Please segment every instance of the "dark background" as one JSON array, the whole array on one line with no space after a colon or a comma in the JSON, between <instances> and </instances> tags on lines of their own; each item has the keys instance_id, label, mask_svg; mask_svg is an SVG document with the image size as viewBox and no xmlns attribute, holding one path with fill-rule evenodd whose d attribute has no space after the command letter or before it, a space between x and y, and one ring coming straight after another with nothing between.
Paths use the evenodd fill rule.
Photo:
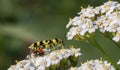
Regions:
<instances>
[{"instance_id":1,"label":"dark background","mask_svg":"<svg viewBox=\"0 0 120 70\"><path fill-rule=\"evenodd\" d=\"M80 62L87 61L85 60L96 59L102 57L104 58L102 54L95 48L85 43L84 42L71 40L72 41L67 41L65 35L67 33L68 29L66 29L66 24L68 23L69 19L70 18L74 18L80 10L80 7L83 6L84 8L88 6L89 5L93 6L97 6L101 5L108 0L0 0L0 70L6 70L10 65L15 64L15 60L20 60L25 59L26 55L29 54L28 46L32 43L38 41L46 39L59 38L64 39L66 46L67 47L71 44L75 45L75 47L80 47L81 49L82 56L80 58ZM106 38L104 38L101 34L97 33L96 35L96 39L99 43L114 61L117 62L120 57L120 50L116 45Z\"/></svg>"}]
</instances>

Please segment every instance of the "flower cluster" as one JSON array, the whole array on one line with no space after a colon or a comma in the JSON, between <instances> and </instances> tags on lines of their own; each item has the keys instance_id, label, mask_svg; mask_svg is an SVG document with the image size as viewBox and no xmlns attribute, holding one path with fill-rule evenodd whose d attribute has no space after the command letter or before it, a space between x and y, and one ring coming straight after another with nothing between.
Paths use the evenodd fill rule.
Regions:
<instances>
[{"instance_id":1,"label":"flower cluster","mask_svg":"<svg viewBox=\"0 0 120 70\"><path fill-rule=\"evenodd\" d=\"M107 32L111 32L113 34L114 32L113 39L114 41L118 42L120 39L120 4L117 2L111 1L109 1L100 6L98 6L94 8L90 6L89 6L86 8L82 8L81 12L78 13L78 16L74 17L76 18L70 19L70 20L68 24L67 23L66 28L70 28L69 33L68 31L67 36L68 40L73 39L74 36L77 35L83 36L87 33L92 33L96 31L97 30L98 30L103 33Z\"/></svg>"},{"instance_id":2,"label":"flower cluster","mask_svg":"<svg viewBox=\"0 0 120 70\"><path fill-rule=\"evenodd\" d=\"M23 60L18 62L17 63L16 65L12 65L8 70L56 70L58 67L60 70L64 70L61 68L68 69L70 64L71 66L74 65L73 66L77 64L78 60L77 62L78 55L79 57L81 55L80 50L80 49L71 48L69 49L65 49L55 50L50 53L43 56L39 56L35 57L37 56L32 56L28 59ZM76 64L73 64L74 62ZM68 63L69 61L69 64ZM71 61L71 64L70 63Z\"/></svg>"},{"instance_id":3,"label":"flower cluster","mask_svg":"<svg viewBox=\"0 0 120 70\"><path fill-rule=\"evenodd\" d=\"M86 62L80 65L82 66L78 67L72 67L68 70L114 70L116 69L112 66L111 65L111 64L106 61L104 61L96 59L97 60L91 60Z\"/></svg>"}]
</instances>

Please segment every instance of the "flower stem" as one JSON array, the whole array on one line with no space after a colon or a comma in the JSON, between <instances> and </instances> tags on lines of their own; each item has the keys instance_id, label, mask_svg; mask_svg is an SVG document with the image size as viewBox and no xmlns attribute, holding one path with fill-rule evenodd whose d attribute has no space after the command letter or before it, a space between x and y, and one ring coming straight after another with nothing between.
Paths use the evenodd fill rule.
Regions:
<instances>
[{"instance_id":1,"label":"flower stem","mask_svg":"<svg viewBox=\"0 0 120 70\"><path fill-rule=\"evenodd\" d=\"M117 42L113 41L109 36L108 38L120 48L120 46Z\"/></svg>"},{"instance_id":2,"label":"flower stem","mask_svg":"<svg viewBox=\"0 0 120 70\"><path fill-rule=\"evenodd\" d=\"M120 48L120 45L116 42L112 40L112 39L107 32L103 35L106 37L110 40L115 44L116 44L116 46Z\"/></svg>"},{"instance_id":3,"label":"flower stem","mask_svg":"<svg viewBox=\"0 0 120 70\"><path fill-rule=\"evenodd\" d=\"M108 55L100 46L94 38L95 37L91 37L92 42L91 40L90 43L102 53L108 61L110 61L112 65L117 69L115 70L119 70L119 69L116 63L114 63L114 62Z\"/></svg>"}]
</instances>

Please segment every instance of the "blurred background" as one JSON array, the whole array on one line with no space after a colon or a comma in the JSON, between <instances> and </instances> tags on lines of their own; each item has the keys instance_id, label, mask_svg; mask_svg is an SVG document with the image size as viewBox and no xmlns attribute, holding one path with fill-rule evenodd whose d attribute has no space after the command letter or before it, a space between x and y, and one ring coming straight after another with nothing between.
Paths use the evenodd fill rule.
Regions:
<instances>
[{"instance_id":1,"label":"blurred background","mask_svg":"<svg viewBox=\"0 0 120 70\"><path fill-rule=\"evenodd\" d=\"M20 60L25 59L26 55L30 53L29 52L28 46L34 42L46 39L59 38L63 39L67 47L70 43L71 44L75 45L75 47L80 47L81 49L82 56L80 58L80 62L92 59L94 59L102 57L104 58L102 54L95 48L83 42L71 40L72 41L67 41L65 35L67 33L68 29L66 29L66 24L68 23L69 19L70 18L74 18L80 10L80 6L86 7L89 5L93 6L97 6L101 5L105 2L108 0L106 0L63 0L0 0L0 69L2 70L6 70L10 65L15 64L15 60ZM97 33L96 36L96 38L99 43L114 61L117 62L120 57L119 53L120 53L119 48L113 43L109 40L103 37L101 34Z\"/></svg>"}]
</instances>

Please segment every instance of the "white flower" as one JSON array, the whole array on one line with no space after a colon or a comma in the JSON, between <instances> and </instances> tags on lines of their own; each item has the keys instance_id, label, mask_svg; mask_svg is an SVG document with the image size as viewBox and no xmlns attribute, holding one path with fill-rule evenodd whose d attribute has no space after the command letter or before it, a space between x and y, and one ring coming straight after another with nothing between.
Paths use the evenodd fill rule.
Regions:
<instances>
[{"instance_id":1,"label":"white flower","mask_svg":"<svg viewBox=\"0 0 120 70\"><path fill-rule=\"evenodd\" d=\"M120 4L117 4L117 9L120 10Z\"/></svg>"},{"instance_id":2,"label":"white flower","mask_svg":"<svg viewBox=\"0 0 120 70\"><path fill-rule=\"evenodd\" d=\"M68 70L77 70L77 67L72 67Z\"/></svg>"},{"instance_id":3,"label":"white flower","mask_svg":"<svg viewBox=\"0 0 120 70\"><path fill-rule=\"evenodd\" d=\"M120 65L120 58L119 61L118 60L117 64Z\"/></svg>"},{"instance_id":4,"label":"white flower","mask_svg":"<svg viewBox=\"0 0 120 70\"><path fill-rule=\"evenodd\" d=\"M80 14L84 15L86 17L90 18L95 16L95 11L94 13L95 9L94 11L93 7L89 7L85 9L82 9L80 13L77 14L82 15Z\"/></svg>"},{"instance_id":5,"label":"white flower","mask_svg":"<svg viewBox=\"0 0 120 70\"><path fill-rule=\"evenodd\" d=\"M100 6L101 8L101 12L103 13L107 12L111 12L115 9L117 4L119 3L117 2L111 1L107 1L109 2L103 3L105 4Z\"/></svg>"},{"instance_id":6,"label":"white flower","mask_svg":"<svg viewBox=\"0 0 120 70\"><path fill-rule=\"evenodd\" d=\"M84 63L79 67L73 67L75 68L72 67L68 70L114 70L116 69L112 66L111 65L111 64L106 61L102 61L97 59L95 60L91 60Z\"/></svg>"},{"instance_id":7,"label":"white flower","mask_svg":"<svg viewBox=\"0 0 120 70\"><path fill-rule=\"evenodd\" d=\"M80 49L79 47L79 49L71 48L73 55L75 55L75 57L77 57L81 55L81 53L79 53Z\"/></svg>"},{"instance_id":8,"label":"white flower","mask_svg":"<svg viewBox=\"0 0 120 70\"><path fill-rule=\"evenodd\" d=\"M115 37L113 37L113 39L116 43L117 42L120 40L120 33L117 33Z\"/></svg>"},{"instance_id":9,"label":"white flower","mask_svg":"<svg viewBox=\"0 0 120 70\"><path fill-rule=\"evenodd\" d=\"M79 35L82 37L83 36L87 36L84 34L90 33L94 33L96 30L97 28L100 32L104 33L105 32L116 33L116 36L113 36L113 40L116 42L120 41L120 39L118 38L120 38L118 34L120 33L120 4L117 2L113 1L109 1L100 6L94 7L96 8L90 7L86 8L82 8L81 12L78 13L78 16L70 20L68 24L67 23L66 28L70 28L68 32L66 37L67 37L68 40L70 40L74 38L74 36Z\"/></svg>"},{"instance_id":10,"label":"white flower","mask_svg":"<svg viewBox=\"0 0 120 70\"><path fill-rule=\"evenodd\" d=\"M67 34L68 40L71 40L75 35L79 33L80 29L77 27L72 27L68 33Z\"/></svg>"},{"instance_id":11,"label":"white flower","mask_svg":"<svg viewBox=\"0 0 120 70\"><path fill-rule=\"evenodd\" d=\"M16 65L12 65L8 70L45 70L46 67L50 67L52 65L58 65L56 64L60 63L61 60L65 58L66 59L70 57L71 56L76 56L77 57L81 55L79 47L78 49L73 48L71 49L65 49L55 50L51 52L50 53L43 56L36 56L38 57L34 56L33 56L28 59L23 60L18 62L17 63Z\"/></svg>"},{"instance_id":12,"label":"white flower","mask_svg":"<svg viewBox=\"0 0 120 70\"><path fill-rule=\"evenodd\" d=\"M70 20L68 24L67 23L66 28L68 28L72 25L73 26L79 25L80 21L79 23L80 17L76 17L73 19L70 18Z\"/></svg>"},{"instance_id":13,"label":"white flower","mask_svg":"<svg viewBox=\"0 0 120 70\"><path fill-rule=\"evenodd\" d=\"M38 67L37 70L45 70L45 66L43 65L42 65Z\"/></svg>"},{"instance_id":14,"label":"white flower","mask_svg":"<svg viewBox=\"0 0 120 70\"><path fill-rule=\"evenodd\" d=\"M46 67L49 67L52 63L51 59L48 57L46 57Z\"/></svg>"},{"instance_id":15,"label":"white flower","mask_svg":"<svg viewBox=\"0 0 120 70\"><path fill-rule=\"evenodd\" d=\"M95 9L93 9L95 14L99 14L99 13L101 9L100 7L95 7Z\"/></svg>"}]
</instances>

